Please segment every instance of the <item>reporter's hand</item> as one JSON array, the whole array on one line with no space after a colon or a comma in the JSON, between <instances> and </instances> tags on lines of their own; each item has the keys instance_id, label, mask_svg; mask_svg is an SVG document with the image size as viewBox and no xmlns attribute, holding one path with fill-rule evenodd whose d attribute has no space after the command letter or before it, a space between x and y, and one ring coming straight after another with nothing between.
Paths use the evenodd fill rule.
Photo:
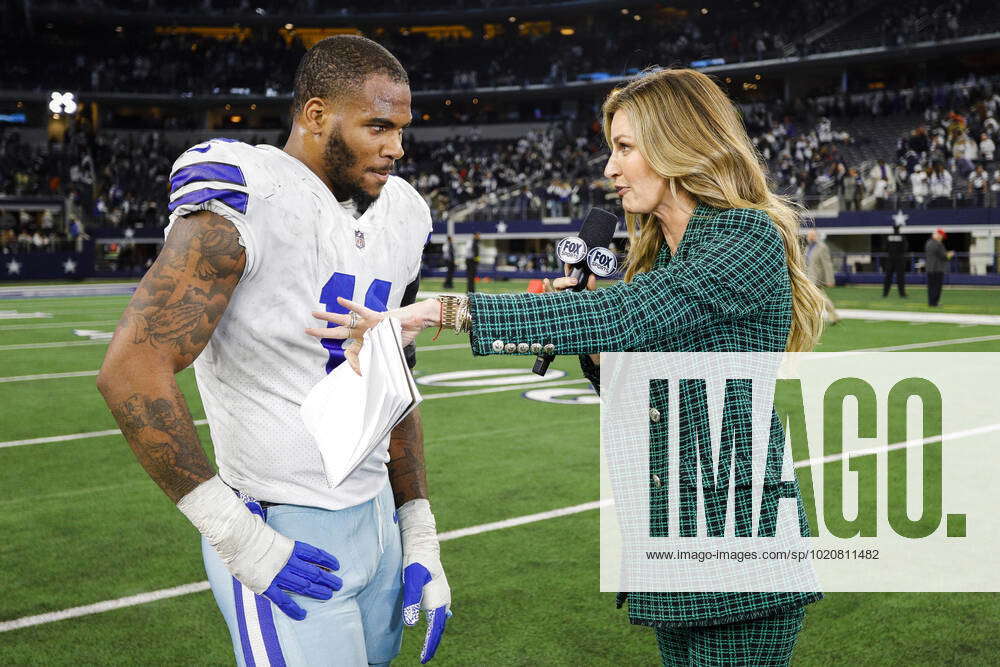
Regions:
<instances>
[{"instance_id":1,"label":"reporter's hand","mask_svg":"<svg viewBox=\"0 0 1000 667\"><path fill-rule=\"evenodd\" d=\"M306 333L320 339L337 339L344 340L350 338L362 341L365 333L387 317L393 317L401 322L402 346L409 345L426 327L440 325L440 303L435 299L428 299L386 312L378 312L350 300L338 297L337 302L343 307L348 309L349 313L312 312L315 318L338 325L331 328L307 328ZM358 316L351 328L351 312ZM354 344L355 352L360 351L360 346Z\"/></svg>"},{"instance_id":2,"label":"reporter's hand","mask_svg":"<svg viewBox=\"0 0 1000 667\"><path fill-rule=\"evenodd\" d=\"M543 292L549 292L562 291L576 285L577 281L569 277L572 270L570 265L564 263L564 269L565 277L555 279L551 281L547 278L543 279ZM596 276L590 275L587 280L586 290L596 290Z\"/></svg>"}]
</instances>

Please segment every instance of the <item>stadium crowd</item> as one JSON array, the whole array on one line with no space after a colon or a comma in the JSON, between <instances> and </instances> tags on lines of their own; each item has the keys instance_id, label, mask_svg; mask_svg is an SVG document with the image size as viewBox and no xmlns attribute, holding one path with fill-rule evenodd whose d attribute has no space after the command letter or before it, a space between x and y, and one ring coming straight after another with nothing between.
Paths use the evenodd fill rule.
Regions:
<instances>
[{"instance_id":1,"label":"stadium crowd","mask_svg":"<svg viewBox=\"0 0 1000 667\"><path fill-rule=\"evenodd\" d=\"M97 10L136 13L174 13L187 14L268 16L281 15L323 15L403 13L413 12L413 4L404 0L383 0L379 2L364 2L357 0L341 0L333 7L317 0L207 0L183 0L167 2L159 0L60 0L60 2L42 2L39 6L63 9L72 8L87 11ZM566 4L566 0L422 0L421 5L423 10L466 10Z\"/></svg>"},{"instance_id":2,"label":"stadium crowd","mask_svg":"<svg viewBox=\"0 0 1000 667\"><path fill-rule=\"evenodd\" d=\"M777 189L810 207L837 196L841 209L1000 205L1000 170L996 148L1000 140L1000 80L971 77L951 84L855 95L826 96L793 101L742 105L745 122ZM424 195L437 219L536 219L544 217L579 217L590 207L614 197L611 184L601 176L606 148L598 125L566 120L511 141L485 140L473 135L436 142L406 141L406 155L396 170ZM166 221L165 194L170 164L188 146L169 143L164 132L91 132L81 125L69 129L63 141L40 146L27 143L17 131L0 129L0 195L45 195L69 200L69 225L158 229ZM61 231L34 216L15 220L8 213L0 222L4 247L50 248ZM906 130L896 141L875 142L865 123L879 118L897 119Z\"/></svg>"},{"instance_id":3,"label":"stadium crowd","mask_svg":"<svg viewBox=\"0 0 1000 667\"><path fill-rule=\"evenodd\" d=\"M820 0L786 1L712 10L707 14L644 10L605 10L571 20L563 30L554 22L510 24L487 35L472 30L472 37L431 37L427 32L398 27L369 29L367 34L392 50L411 71L414 89L457 89L561 82L623 75L653 63L682 63L718 58L727 62L760 60L837 48L838 44L807 40L809 29L851 16L861 5L859 0L831 3ZM291 84L289 77L305 49L296 32L258 29L225 39L189 34L167 34L125 26L100 34L61 27L0 42L0 55L5 65L0 76L0 88L34 90L41 84L48 90L194 94L288 94ZM641 48L622 48L622 44L645 45Z\"/></svg>"}]
</instances>

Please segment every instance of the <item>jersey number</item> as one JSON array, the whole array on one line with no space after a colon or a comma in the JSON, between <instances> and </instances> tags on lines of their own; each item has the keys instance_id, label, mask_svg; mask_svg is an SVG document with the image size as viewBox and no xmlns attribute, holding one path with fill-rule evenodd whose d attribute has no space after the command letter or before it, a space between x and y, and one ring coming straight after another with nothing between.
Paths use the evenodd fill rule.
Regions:
<instances>
[{"instance_id":1,"label":"jersey number","mask_svg":"<svg viewBox=\"0 0 1000 667\"><path fill-rule=\"evenodd\" d=\"M338 297L354 300L356 278L352 274L334 273L324 286L321 293L320 301L326 308L327 312L343 314L349 311L337 302ZM391 288L391 282L378 279L374 279L366 291L364 302L366 307L376 311L383 312L387 310L386 306ZM322 346L328 350L329 357L325 367L328 374L345 360L341 340L333 339L321 339ZM327 328L338 326L329 322Z\"/></svg>"}]
</instances>

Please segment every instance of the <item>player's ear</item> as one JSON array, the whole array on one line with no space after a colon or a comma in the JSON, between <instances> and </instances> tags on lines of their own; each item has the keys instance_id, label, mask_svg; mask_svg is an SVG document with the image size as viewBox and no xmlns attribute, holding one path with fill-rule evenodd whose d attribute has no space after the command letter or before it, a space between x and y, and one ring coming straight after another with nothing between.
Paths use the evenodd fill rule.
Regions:
<instances>
[{"instance_id":1,"label":"player's ear","mask_svg":"<svg viewBox=\"0 0 1000 667\"><path fill-rule=\"evenodd\" d=\"M325 101L320 97L312 97L304 105L301 114L300 121L305 129L314 135L319 135L323 133L324 126L328 121L329 110Z\"/></svg>"}]
</instances>

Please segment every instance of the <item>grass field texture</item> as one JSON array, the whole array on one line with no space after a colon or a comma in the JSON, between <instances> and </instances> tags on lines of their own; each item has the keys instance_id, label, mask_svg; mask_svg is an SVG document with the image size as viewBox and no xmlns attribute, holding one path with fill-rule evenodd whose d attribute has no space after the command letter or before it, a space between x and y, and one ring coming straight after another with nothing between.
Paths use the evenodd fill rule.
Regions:
<instances>
[{"instance_id":1,"label":"grass field texture","mask_svg":"<svg viewBox=\"0 0 1000 667\"><path fill-rule=\"evenodd\" d=\"M197 534L141 469L119 433L0 448L0 622L204 581ZM615 610L614 595L598 593L598 511L590 510L443 542L442 557L453 592L453 617L433 665L653 665L659 662L652 630L628 625L625 610ZM592 502L598 499L598 406L546 403L524 398L522 389L478 392L492 387L423 386L428 480L439 531L449 531ZM0 443L117 429L94 384L107 342L74 334L74 329L110 332L128 299L122 296L0 300L0 311L46 312L51 318L0 320ZM996 664L1000 649L996 628L1000 598L992 594L833 594L809 608L793 662L800 665L869 664ZM228 634L210 592L206 591L0 633L0 665L229 665L233 660ZM1000 326L850 320L828 329L818 350L835 351L939 342L926 351L1000 351ZM418 374L478 369L531 369L529 357L473 358L468 350L450 347L464 340L445 333L434 343L426 332L419 341ZM840 308L929 311L923 289L911 288L909 299L882 298L880 288L848 287L829 291ZM946 288L939 312L1000 315L1000 291ZM423 629L406 630L399 665L417 665ZM191 369L178 376L195 420L205 418ZM569 383L582 377L574 359L560 358L553 365ZM522 291L524 282L481 284L483 291ZM425 291L440 291L440 281L426 281ZM207 425L200 428L204 444L211 451ZM561 385L570 390L588 387L578 382Z\"/></svg>"}]
</instances>

